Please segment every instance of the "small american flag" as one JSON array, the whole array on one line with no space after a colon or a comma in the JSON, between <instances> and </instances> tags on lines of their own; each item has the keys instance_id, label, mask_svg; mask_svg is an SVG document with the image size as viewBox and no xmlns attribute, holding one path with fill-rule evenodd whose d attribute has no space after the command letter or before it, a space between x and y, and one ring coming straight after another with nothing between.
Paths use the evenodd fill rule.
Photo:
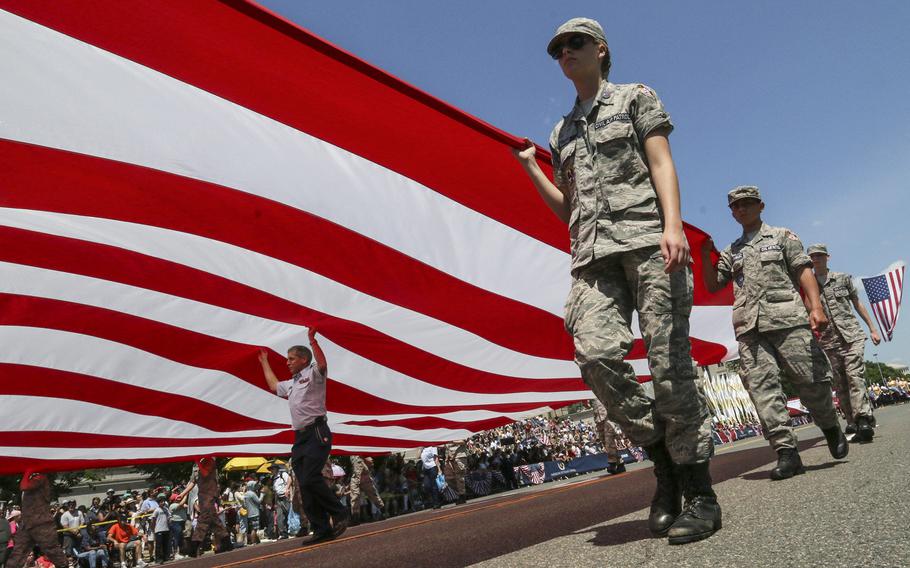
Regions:
<instances>
[{"instance_id":1,"label":"small american flag","mask_svg":"<svg viewBox=\"0 0 910 568\"><path fill-rule=\"evenodd\" d=\"M868 278L861 279L884 341L891 341L898 318L902 293L902 284L905 270L905 266L902 262L893 266L883 274Z\"/></svg>"}]
</instances>

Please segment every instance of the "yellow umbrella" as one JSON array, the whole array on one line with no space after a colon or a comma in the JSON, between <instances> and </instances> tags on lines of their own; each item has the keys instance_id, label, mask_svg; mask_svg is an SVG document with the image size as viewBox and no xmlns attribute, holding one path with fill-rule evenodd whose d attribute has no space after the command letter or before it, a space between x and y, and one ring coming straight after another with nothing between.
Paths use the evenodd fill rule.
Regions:
<instances>
[{"instance_id":1,"label":"yellow umbrella","mask_svg":"<svg viewBox=\"0 0 910 568\"><path fill-rule=\"evenodd\" d=\"M266 473L270 473L270 467L274 464L281 466L285 466L288 464L284 461L276 459L270 462L267 462L261 466L257 469L256 473L260 473L264 474Z\"/></svg>"},{"instance_id":2,"label":"yellow umbrella","mask_svg":"<svg viewBox=\"0 0 910 568\"><path fill-rule=\"evenodd\" d=\"M236 471L255 470L267 462L266 458L260 457L235 457L228 461L222 469L229 472Z\"/></svg>"}]
</instances>

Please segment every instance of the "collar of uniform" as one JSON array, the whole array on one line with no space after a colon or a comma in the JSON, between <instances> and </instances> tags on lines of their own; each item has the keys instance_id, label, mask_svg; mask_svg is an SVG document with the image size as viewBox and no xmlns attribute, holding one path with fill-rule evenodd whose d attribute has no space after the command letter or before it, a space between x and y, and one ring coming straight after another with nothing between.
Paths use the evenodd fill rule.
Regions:
<instances>
[{"instance_id":1,"label":"collar of uniform","mask_svg":"<svg viewBox=\"0 0 910 568\"><path fill-rule=\"evenodd\" d=\"M742 245L747 244L758 237L773 236L769 226L763 222L759 230L755 234L752 238L747 241L745 237L745 233L738 238L734 241L733 245Z\"/></svg>"},{"instance_id":2,"label":"collar of uniform","mask_svg":"<svg viewBox=\"0 0 910 568\"><path fill-rule=\"evenodd\" d=\"M598 93L595 97L593 109L599 104L611 104L610 98L614 90L613 85L606 80L602 80L599 89ZM575 104L569 116L569 120L573 122L581 120L586 117L582 114L580 98L576 97Z\"/></svg>"}]
</instances>

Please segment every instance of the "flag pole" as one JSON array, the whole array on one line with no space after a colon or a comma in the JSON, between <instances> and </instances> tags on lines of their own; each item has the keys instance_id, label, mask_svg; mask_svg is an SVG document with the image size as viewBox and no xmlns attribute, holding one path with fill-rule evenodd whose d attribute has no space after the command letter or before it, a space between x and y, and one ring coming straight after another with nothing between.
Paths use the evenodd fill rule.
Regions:
<instances>
[{"instance_id":1,"label":"flag pole","mask_svg":"<svg viewBox=\"0 0 910 568\"><path fill-rule=\"evenodd\" d=\"M878 354L877 353L873 353L873 355L876 361L877 367L879 371L881 384L885 387L886 384L883 377L881 366L881 364L878 358Z\"/></svg>"}]
</instances>

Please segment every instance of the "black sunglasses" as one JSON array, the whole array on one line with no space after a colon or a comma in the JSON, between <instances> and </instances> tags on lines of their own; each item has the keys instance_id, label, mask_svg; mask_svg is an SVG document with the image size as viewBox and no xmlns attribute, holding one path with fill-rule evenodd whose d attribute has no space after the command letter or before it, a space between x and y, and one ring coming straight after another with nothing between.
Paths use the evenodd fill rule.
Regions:
<instances>
[{"instance_id":1,"label":"black sunglasses","mask_svg":"<svg viewBox=\"0 0 910 568\"><path fill-rule=\"evenodd\" d=\"M576 34L571 36L565 40L554 45L550 53L551 57L555 60L559 60L565 47L574 50L580 50L591 38L588 36L580 34Z\"/></svg>"}]
</instances>

